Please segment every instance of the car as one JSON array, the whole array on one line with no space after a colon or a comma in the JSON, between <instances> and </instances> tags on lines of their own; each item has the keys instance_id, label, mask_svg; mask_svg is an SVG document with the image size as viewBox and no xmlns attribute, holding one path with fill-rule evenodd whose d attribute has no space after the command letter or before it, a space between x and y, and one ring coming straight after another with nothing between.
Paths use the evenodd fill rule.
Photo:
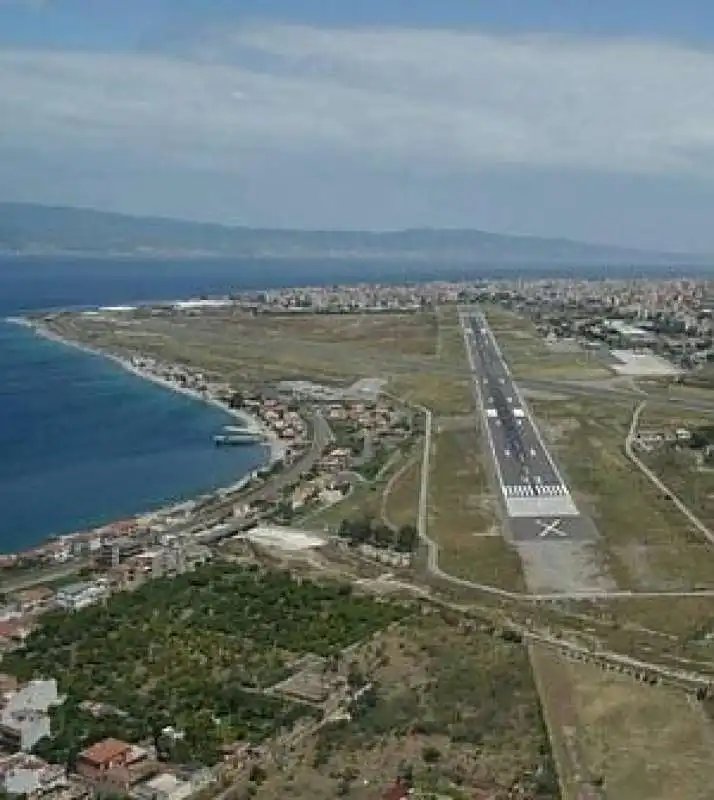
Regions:
<instances>
[{"instance_id":1,"label":"car","mask_svg":"<svg viewBox=\"0 0 714 800\"><path fill-rule=\"evenodd\" d=\"M531 458L536 456L536 452L535 448L531 448L530 451Z\"/></svg>"},{"instance_id":2,"label":"car","mask_svg":"<svg viewBox=\"0 0 714 800\"><path fill-rule=\"evenodd\" d=\"M507 448L505 448L504 451L504 455L507 457L511 456L510 455L510 450Z\"/></svg>"}]
</instances>

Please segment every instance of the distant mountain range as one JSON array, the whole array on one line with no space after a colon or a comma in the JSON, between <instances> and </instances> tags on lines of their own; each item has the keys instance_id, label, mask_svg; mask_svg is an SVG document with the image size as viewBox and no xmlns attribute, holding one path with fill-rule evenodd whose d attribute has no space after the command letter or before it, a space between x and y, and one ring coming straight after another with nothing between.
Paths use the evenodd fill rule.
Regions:
<instances>
[{"instance_id":1,"label":"distant mountain range","mask_svg":"<svg viewBox=\"0 0 714 800\"><path fill-rule=\"evenodd\" d=\"M411 229L393 232L320 231L250 228L159 218L138 217L85 209L17 203L0 203L0 253L27 255L53 255L189 257L362 258L423 262L437 260L445 264L584 265L700 265L714 262L714 257L656 252L585 243L564 239L506 235L467 229Z\"/></svg>"}]
</instances>

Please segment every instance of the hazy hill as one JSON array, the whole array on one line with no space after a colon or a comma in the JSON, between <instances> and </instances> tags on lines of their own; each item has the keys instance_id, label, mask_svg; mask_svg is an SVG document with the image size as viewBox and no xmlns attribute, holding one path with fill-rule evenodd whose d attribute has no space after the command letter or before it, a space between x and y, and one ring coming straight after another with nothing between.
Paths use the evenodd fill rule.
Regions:
<instances>
[{"instance_id":1,"label":"hazy hill","mask_svg":"<svg viewBox=\"0 0 714 800\"><path fill-rule=\"evenodd\" d=\"M704 257L651 252L576 242L570 240L496 234L475 230L443 229L415 229L392 232L364 232L255 229L160 218L148 218L74 208L0 202L0 252L27 254L51 254L193 256L265 256L290 258L353 257L416 260L438 259L452 263L529 264L625 264L702 263L709 260Z\"/></svg>"}]
</instances>

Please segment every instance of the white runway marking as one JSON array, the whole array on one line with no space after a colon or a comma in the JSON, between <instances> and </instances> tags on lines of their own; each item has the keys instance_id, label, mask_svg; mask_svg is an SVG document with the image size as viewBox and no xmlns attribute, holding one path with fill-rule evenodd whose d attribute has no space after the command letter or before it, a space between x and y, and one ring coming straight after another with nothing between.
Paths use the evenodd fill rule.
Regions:
<instances>
[{"instance_id":1,"label":"white runway marking","mask_svg":"<svg viewBox=\"0 0 714 800\"><path fill-rule=\"evenodd\" d=\"M560 529L561 518L554 518L550 522L539 519L535 523L540 526L541 530L538 534L539 537L544 538L553 535L561 537L568 536L565 532Z\"/></svg>"},{"instance_id":2,"label":"white runway marking","mask_svg":"<svg viewBox=\"0 0 714 800\"><path fill-rule=\"evenodd\" d=\"M541 518L556 517L579 516L579 511L567 491L564 495L518 496L506 497L505 502L508 516L519 518L537 517Z\"/></svg>"},{"instance_id":3,"label":"white runway marking","mask_svg":"<svg viewBox=\"0 0 714 800\"><path fill-rule=\"evenodd\" d=\"M504 485L504 491L506 498L515 497L532 497L536 496L549 497L564 496L568 494L567 488L560 484L537 484L536 482L535 487L530 484L526 484Z\"/></svg>"}]
</instances>

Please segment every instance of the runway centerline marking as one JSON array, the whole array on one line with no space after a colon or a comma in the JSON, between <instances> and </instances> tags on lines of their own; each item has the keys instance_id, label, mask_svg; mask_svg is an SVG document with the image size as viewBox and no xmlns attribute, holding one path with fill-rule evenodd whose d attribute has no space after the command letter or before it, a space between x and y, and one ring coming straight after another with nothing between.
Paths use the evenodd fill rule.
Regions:
<instances>
[{"instance_id":1,"label":"runway centerline marking","mask_svg":"<svg viewBox=\"0 0 714 800\"><path fill-rule=\"evenodd\" d=\"M549 522L541 519L536 520L537 525L541 526L541 530L538 535L540 537L546 537L552 535L562 537L566 537L567 533L559 528L563 518L555 518Z\"/></svg>"}]
</instances>

